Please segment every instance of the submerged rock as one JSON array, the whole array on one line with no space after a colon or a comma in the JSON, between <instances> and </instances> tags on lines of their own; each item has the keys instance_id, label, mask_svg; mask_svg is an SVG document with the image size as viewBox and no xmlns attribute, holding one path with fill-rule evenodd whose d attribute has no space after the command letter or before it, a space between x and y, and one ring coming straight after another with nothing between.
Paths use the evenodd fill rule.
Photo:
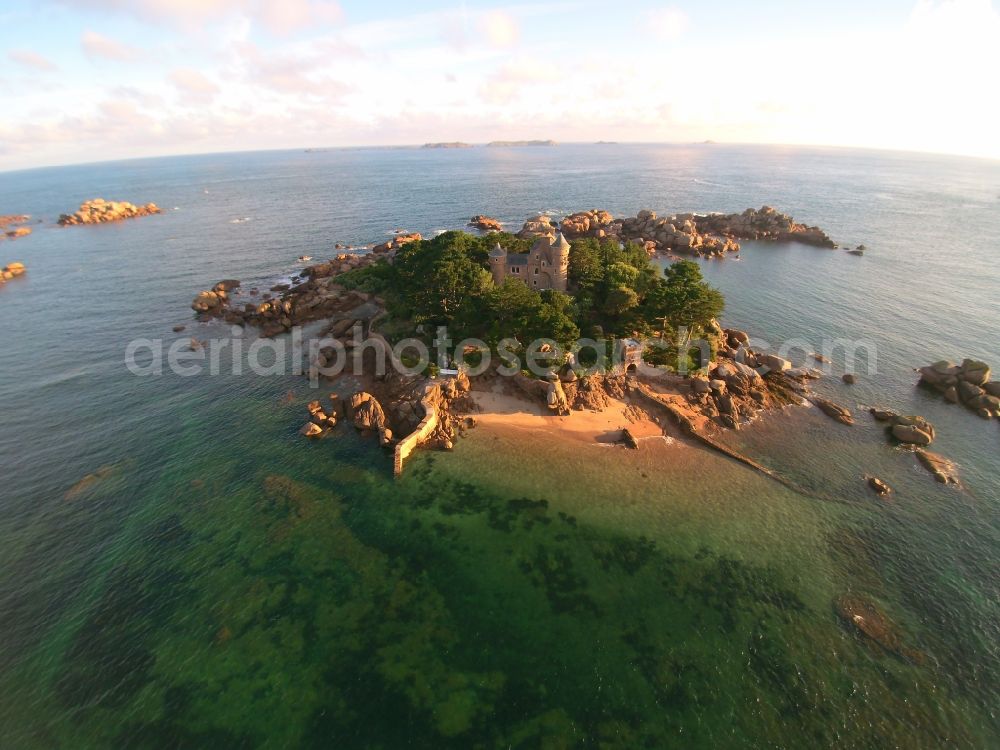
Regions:
<instances>
[{"instance_id":1,"label":"submerged rock","mask_svg":"<svg viewBox=\"0 0 1000 750\"><path fill-rule=\"evenodd\" d=\"M872 407L869 411L875 419L876 421L883 422L888 422L893 420L899 416L897 413L890 410L883 409L876 407Z\"/></svg>"},{"instance_id":2,"label":"submerged rock","mask_svg":"<svg viewBox=\"0 0 1000 750\"><path fill-rule=\"evenodd\" d=\"M324 432L323 428L311 421L303 425L299 432L302 435L309 438L317 438L322 436Z\"/></svg>"},{"instance_id":3,"label":"submerged rock","mask_svg":"<svg viewBox=\"0 0 1000 750\"><path fill-rule=\"evenodd\" d=\"M957 467L952 461L938 454L924 450L920 450L915 452L919 461L934 477L939 483L958 485L960 484L957 473Z\"/></svg>"},{"instance_id":4,"label":"submerged rock","mask_svg":"<svg viewBox=\"0 0 1000 750\"><path fill-rule=\"evenodd\" d=\"M854 425L854 420L850 410L831 401L817 397L812 398L814 404L827 415L839 422L846 425Z\"/></svg>"},{"instance_id":5,"label":"submerged rock","mask_svg":"<svg viewBox=\"0 0 1000 750\"><path fill-rule=\"evenodd\" d=\"M877 604L868 598L852 594L848 594L837 598L834 603L834 609L843 622L856 632L888 652L915 664L923 664L926 659L923 653L906 645L903 640L903 632L880 608Z\"/></svg>"},{"instance_id":6,"label":"submerged rock","mask_svg":"<svg viewBox=\"0 0 1000 750\"><path fill-rule=\"evenodd\" d=\"M880 496L884 497L892 493L892 489L884 481L876 477L868 477L868 486L872 489Z\"/></svg>"}]
</instances>

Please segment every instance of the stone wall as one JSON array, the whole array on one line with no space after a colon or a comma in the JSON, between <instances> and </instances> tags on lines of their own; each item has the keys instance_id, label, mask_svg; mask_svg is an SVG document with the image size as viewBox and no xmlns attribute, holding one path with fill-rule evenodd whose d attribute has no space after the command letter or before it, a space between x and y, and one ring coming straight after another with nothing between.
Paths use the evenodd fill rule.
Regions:
<instances>
[{"instance_id":1,"label":"stone wall","mask_svg":"<svg viewBox=\"0 0 1000 750\"><path fill-rule=\"evenodd\" d=\"M394 475L399 477L402 473L404 462L421 443L428 439L437 427L439 419L438 408L441 398L440 384L431 384L426 387L424 395L420 402L425 411L425 416L414 431L398 442L395 448L394 461Z\"/></svg>"}]
</instances>

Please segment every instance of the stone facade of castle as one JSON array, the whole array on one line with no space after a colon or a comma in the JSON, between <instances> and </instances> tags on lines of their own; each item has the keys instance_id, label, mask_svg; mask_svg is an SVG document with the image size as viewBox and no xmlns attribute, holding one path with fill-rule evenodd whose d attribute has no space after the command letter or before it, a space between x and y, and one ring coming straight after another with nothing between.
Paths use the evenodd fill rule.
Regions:
<instances>
[{"instance_id":1,"label":"stone facade of castle","mask_svg":"<svg viewBox=\"0 0 1000 750\"><path fill-rule=\"evenodd\" d=\"M491 251L489 260L494 282L499 285L507 277L522 279L530 288L538 290L551 289L563 292L567 290L570 245L560 232L554 238L546 236L539 237L527 254L509 254L499 244Z\"/></svg>"}]
</instances>

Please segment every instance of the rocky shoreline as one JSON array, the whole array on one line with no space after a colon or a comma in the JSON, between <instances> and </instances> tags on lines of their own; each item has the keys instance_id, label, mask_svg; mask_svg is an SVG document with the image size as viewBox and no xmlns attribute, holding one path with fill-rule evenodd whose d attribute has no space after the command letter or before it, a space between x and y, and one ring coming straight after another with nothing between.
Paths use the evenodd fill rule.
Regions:
<instances>
[{"instance_id":1,"label":"rocky shoreline","mask_svg":"<svg viewBox=\"0 0 1000 750\"><path fill-rule=\"evenodd\" d=\"M373 254L339 254L334 259L307 267L303 271L297 284L278 284L263 294L256 288L251 288L244 293L240 280L230 279L219 281L209 289L198 293L190 305L200 321L220 318L233 325L249 325L261 330L261 336L270 337L285 333L295 326L340 316L370 301L371 296L366 293L348 290L336 283L336 277L343 273L370 265L378 257ZM335 331L338 336L347 333L360 318L349 318L333 323L328 331ZM375 313L369 310L365 316L369 320Z\"/></svg>"},{"instance_id":2,"label":"rocky shoreline","mask_svg":"<svg viewBox=\"0 0 1000 750\"><path fill-rule=\"evenodd\" d=\"M135 205L129 202L119 201L107 201L101 197L83 202L78 210L71 214L61 214L58 220L59 226L66 226L115 222L135 218L161 213L162 211L154 202L143 205Z\"/></svg>"},{"instance_id":3,"label":"rocky shoreline","mask_svg":"<svg viewBox=\"0 0 1000 750\"><path fill-rule=\"evenodd\" d=\"M760 415L790 406L811 404L833 420L849 428L856 418L847 408L813 392L809 384L823 373L808 367L796 367L781 357L752 349L747 332L717 326L709 334L718 344L716 358L703 371L684 377L659 372L654 379L627 377L622 373L595 374L582 379L566 364L540 379L521 374L505 380L514 393L560 416L583 410L599 411L639 390L659 408L665 408L690 436L784 482L769 470L719 444L712 435L740 429ZM256 287L245 291L238 279L223 280L197 295L192 304L199 320L223 319L229 324L254 326L265 337L278 336L299 325L326 320L323 334L339 340L348 351L360 340L378 339L388 347L373 325L385 312L381 299L338 283L338 277L385 258L391 262L395 249L422 236L399 229L391 240L364 254L341 253L330 260L305 267L296 281L275 285L262 295ZM779 242L799 234L824 247L831 242L823 233L765 207L740 214L660 219L652 212L642 212L634 219L615 219L606 211L576 212L556 224L547 216L537 216L527 220L517 235L525 239L562 232L572 237L644 238L651 227L691 237L692 252L708 252L702 228ZM380 378L366 377L364 409L373 418L359 428L379 433L379 443L387 447L399 444L398 436L411 436L427 415L425 403L434 403L434 439L423 436L419 442L450 448L469 408L456 400L468 387L455 391L448 378L421 376L402 377L392 373ZM926 450L936 437L934 427L924 419L873 407L871 416L885 424L888 440L914 453L921 464L941 483L959 484L954 463ZM988 367L969 361L961 367L939 364L932 372L951 388L951 377L986 392L976 381L991 387ZM313 438L326 436L337 422L319 408L302 434ZM312 378L330 362L335 352L323 350L309 367ZM492 232L501 222L480 214L470 219L470 224ZM883 480L865 475L864 479L880 497L892 493ZM660 239L643 239L651 253L661 251ZM359 407L345 399L340 410L348 416ZM475 379L487 383L497 376L488 371ZM848 385L856 379L848 373L842 379ZM445 389L426 401L435 388Z\"/></svg>"},{"instance_id":4,"label":"rocky shoreline","mask_svg":"<svg viewBox=\"0 0 1000 750\"><path fill-rule=\"evenodd\" d=\"M532 239L542 236L553 236L559 230L570 240L585 237L601 239L608 237L642 244L650 255L675 253L720 258L740 251L739 239L779 242L798 242L824 248L837 248L836 243L820 228L795 222L793 218L768 206L757 209L749 208L739 214L698 214L690 213L659 217L655 211L644 209L631 218L614 218L609 211L596 209L572 213L556 224L547 215L538 215L528 219L517 234L521 238Z\"/></svg>"}]
</instances>

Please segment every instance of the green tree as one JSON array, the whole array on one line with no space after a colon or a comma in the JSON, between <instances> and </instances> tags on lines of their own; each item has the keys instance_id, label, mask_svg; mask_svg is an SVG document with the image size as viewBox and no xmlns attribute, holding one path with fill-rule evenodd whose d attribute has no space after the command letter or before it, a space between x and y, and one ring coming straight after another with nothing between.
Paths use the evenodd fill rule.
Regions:
<instances>
[{"instance_id":1,"label":"green tree","mask_svg":"<svg viewBox=\"0 0 1000 750\"><path fill-rule=\"evenodd\" d=\"M684 327L688 329L688 337L697 329L705 329L712 319L718 317L724 309L724 298L718 291L705 282L697 263L690 261L679 261L665 269L664 278L650 293L646 302L646 312L648 317L660 319L664 325L676 330Z\"/></svg>"},{"instance_id":2,"label":"green tree","mask_svg":"<svg viewBox=\"0 0 1000 750\"><path fill-rule=\"evenodd\" d=\"M605 299L604 306L604 311L609 315L615 317L620 317L629 311L637 307L640 301L637 293L632 289L627 286L617 286L609 291Z\"/></svg>"},{"instance_id":3,"label":"green tree","mask_svg":"<svg viewBox=\"0 0 1000 750\"><path fill-rule=\"evenodd\" d=\"M572 287L576 290L583 292L592 292L602 281L604 277L601 248L597 240L593 238L585 238L574 241L571 246L569 262L569 280Z\"/></svg>"}]
</instances>

